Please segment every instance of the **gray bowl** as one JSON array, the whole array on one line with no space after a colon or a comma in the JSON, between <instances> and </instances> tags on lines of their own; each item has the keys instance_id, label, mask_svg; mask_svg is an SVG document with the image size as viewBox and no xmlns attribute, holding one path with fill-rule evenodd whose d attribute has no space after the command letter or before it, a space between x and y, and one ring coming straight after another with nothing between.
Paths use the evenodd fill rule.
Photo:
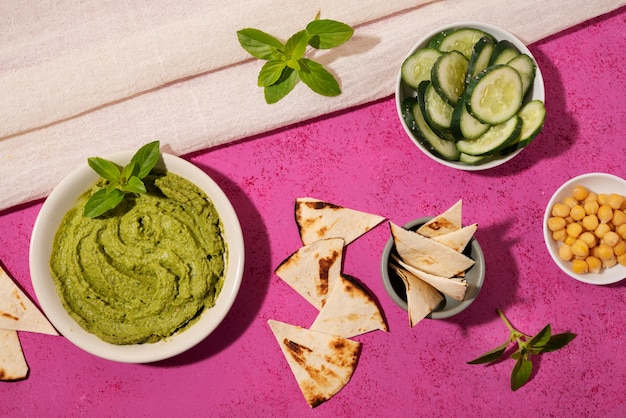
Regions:
<instances>
[{"instance_id":1,"label":"gray bowl","mask_svg":"<svg viewBox=\"0 0 626 418\"><path fill-rule=\"evenodd\" d=\"M483 285L485 273L485 262L482 250L477 240L473 237L463 253L473 259L475 263L471 268L466 271L465 278L468 284L468 288L464 300L459 301L445 295L443 301L426 317L433 319L443 319L451 317L465 310L477 297ZM393 238L390 238L383 250L381 262L381 274L385 289L393 301L402 309L407 310L407 303L405 286L402 280L394 271L390 266L390 260L392 253L397 255ZM428 221L433 217L423 217L413 220L402 227L409 230L415 230Z\"/></svg>"}]
</instances>

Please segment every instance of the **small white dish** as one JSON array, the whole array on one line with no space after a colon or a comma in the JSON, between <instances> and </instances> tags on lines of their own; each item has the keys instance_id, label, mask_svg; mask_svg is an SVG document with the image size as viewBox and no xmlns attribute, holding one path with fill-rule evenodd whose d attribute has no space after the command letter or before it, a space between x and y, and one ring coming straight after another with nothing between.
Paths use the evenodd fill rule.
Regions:
<instances>
[{"instance_id":1,"label":"small white dish","mask_svg":"<svg viewBox=\"0 0 626 418\"><path fill-rule=\"evenodd\" d=\"M119 362L134 363L145 363L157 361L175 356L191 348L209 336L227 315L238 293L242 279L244 263L244 245L241 227L236 214L228 198L217 184L198 167L183 159L169 154L162 153L162 158L157 167L177 174L192 182L206 193L215 206L224 226L224 237L228 251L225 280L215 306L203 313L197 322L182 332L155 343L124 345L115 345L104 341L83 329L68 313L63 306L52 278L49 266L54 237L63 217L75 204L78 197L98 180L98 176L86 163L73 171L52 191L40 210L33 229L30 248L30 271L34 290L42 309L55 328L72 343L85 351L102 358ZM135 152L123 152L103 157L123 166L128 162Z\"/></svg>"},{"instance_id":2,"label":"small white dish","mask_svg":"<svg viewBox=\"0 0 626 418\"><path fill-rule=\"evenodd\" d=\"M466 309L471 305L478 295L483 286L485 274L485 260L481 247L476 239L473 237L464 253L475 261L475 264L466 272L465 276L468 286L464 300L460 301L445 295L442 303L438 306L426 317L432 319L443 319L451 317L458 314ZM389 265L391 255L395 253L397 255L393 238L390 238L383 250L381 261L381 274L385 289L391 298L398 306L404 310L408 310L405 285L402 280ZM424 217L413 220L402 227L406 230L415 230L420 226L433 218L431 217Z\"/></svg>"},{"instance_id":3,"label":"small white dish","mask_svg":"<svg viewBox=\"0 0 626 418\"><path fill-rule=\"evenodd\" d=\"M424 154L433 160L445 166L466 171L474 171L490 169L501 165L512 159L521 152L523 148L500 158L496 158L477 165L466 164L458 161L449 161L441 158L433 154L416 138L407 125L402 115L402 103L406 97L415 97L416 93L414 89L403 82L400 69L397 74L395 97L398 116L407 135ZM497 40L507 40L513 43L519 50L519 51L528 55L536 62L534 56L522 41L514 35L499 27L484 23L468 21L470 22L460 22L441 27L432 31L417 41L406 56L405 59L412 55L417 49L425 47L433 37L445 31L457 28L469 27L481 30L491 35ZM533 84L527 96L527 101L534 100L539 100L545 103L545 89L543 77L538 64Z\"/></svg>"},{"instance_id":4,"label":"small white dish","mask_svg":"<svg viewBox=\"0 0 626 418\"><path fill-rule=\"evenodd\" d=\"M551 257L557 266L567 275L581 282L597 285L603 285L615 283L626 278L626 267L619 264L609 268L603 269L598 273L577 274L572 270L571 263L564 261L559 257L558 253L560 242L555 241L552 237L552 233L547 226L548 218L550 218L552 209L555 203L562 201L566 197L572 195L572 190L578 185L585 186L587 189L596 193L616 193L626 196L626 180L611 174L601 173L595 173L584 174L573 178L565 183L557 189L548 202L545 210L543 222L543 233L546 246Z\"/></svg>"}]
</instances>

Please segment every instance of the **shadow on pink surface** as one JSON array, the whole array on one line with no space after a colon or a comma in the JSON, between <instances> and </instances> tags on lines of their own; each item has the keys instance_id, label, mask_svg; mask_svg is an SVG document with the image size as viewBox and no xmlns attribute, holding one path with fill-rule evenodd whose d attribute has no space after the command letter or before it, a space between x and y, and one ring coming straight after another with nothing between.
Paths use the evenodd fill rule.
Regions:
<instances>
[{"instance_id":1,"label":"shadow on pink surface","mask_svg":"<svg viewBox=\"0 0 626 418\"><path fill-rule=\"evenodd\" d=\"M244 191L225 176L213 169L197 163L196 164L218 184L229 198L237 214L243 231L245 250L245 265L242 283L237 297L230 311L223 321L207 338L187 352L173 358L151 364L160 367L175 367L190 364L207 359L226 349L242 335L250 325L261 308L269 287L269 282L260 280L268 277L265 272L272 270L268 234L260 215Z\"/></svg>"}]
</instances>

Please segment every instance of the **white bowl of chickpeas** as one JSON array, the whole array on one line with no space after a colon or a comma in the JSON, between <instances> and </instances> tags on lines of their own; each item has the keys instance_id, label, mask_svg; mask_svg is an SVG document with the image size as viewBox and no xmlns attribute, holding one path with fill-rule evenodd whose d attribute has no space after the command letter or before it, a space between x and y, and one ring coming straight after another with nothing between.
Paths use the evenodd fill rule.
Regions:
<instances>
[{"instance_id":1,"label":"white bowl of chickpeas","mask_svg":"<svg viewBox=\"0 0 626 418\"><path fill-rule=\"evenodd\" d=\"M545 243L552 258L561 270L573 278L582 282L599 285L614 283L626 278L626 180L610 174L602 173L588 173L574 178L562 185L554 194L548 203L545 211L543 228Z\"/></svg>"}]
</instances>

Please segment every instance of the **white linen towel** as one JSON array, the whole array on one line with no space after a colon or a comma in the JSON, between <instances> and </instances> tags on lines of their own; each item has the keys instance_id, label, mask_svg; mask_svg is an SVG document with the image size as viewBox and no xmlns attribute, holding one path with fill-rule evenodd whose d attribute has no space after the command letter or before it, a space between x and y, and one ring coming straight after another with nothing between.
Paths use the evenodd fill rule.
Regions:
<instances>
[{"instance_id":1,"label":"white linen towel","mask_svg":"<svg viewBox=\"0 0 626 418\"><path fill-rule=\"evenodd\" d=\"M528 44L624 5L626 0L564 0L519 2L511 0L452 0L399 2L361 1L334 2L330 0L310 2L239 0L231 2L158 0L131 5L114 0L77 2L69 0L51 0L42 3L30 0L16 5L0 4L0 190L0 210L45 196L61 179L90 156L102 156L115 151L131 149L158 138L172 153L183 154L244 138L319 116L393 95L399 65L417 39L441 25L461 21L479 21L504 27ZM254 26L284 40L312 20L319 9L321 17L342 21L356 27L355 36L343 46L327 51L314 51L315 57L339 78L344 93L334 98L319 97L301 84L278 104L265 105L262 90L255 85L261 62L250 58L237 42L236 30Z\"/></svg>"}]
</instances>

